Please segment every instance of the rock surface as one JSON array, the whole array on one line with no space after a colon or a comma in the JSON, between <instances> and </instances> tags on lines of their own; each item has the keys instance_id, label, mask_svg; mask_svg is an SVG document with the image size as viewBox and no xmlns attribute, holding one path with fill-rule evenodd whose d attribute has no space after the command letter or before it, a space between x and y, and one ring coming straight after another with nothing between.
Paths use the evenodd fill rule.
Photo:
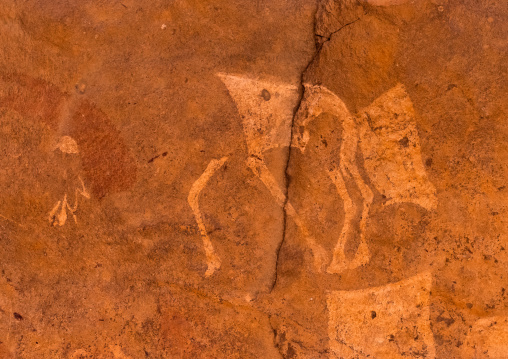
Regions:
<instances>
[{"instance_id":1,"label":"rock surface","mask_svg":"<svg viewBox=\"0 0 508 359\"><path fill-rule=\"evenodd\" d=\"M508 226L508 161L508 3L502 1L452 0L385 0L201 1L197 0L113 1L1 1L0 8L0 358L506 358L508 335Z\"/></svg>"}]
</instances>

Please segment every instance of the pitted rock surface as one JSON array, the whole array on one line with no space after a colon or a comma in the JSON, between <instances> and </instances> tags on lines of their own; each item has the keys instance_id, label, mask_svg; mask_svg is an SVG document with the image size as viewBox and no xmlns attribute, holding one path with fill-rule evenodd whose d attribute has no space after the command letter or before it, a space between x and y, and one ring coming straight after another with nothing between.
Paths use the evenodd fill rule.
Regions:
<instances>
[{"instance_id":1,"label":"pitted rock surface","mask_svg":"<svg viewBox=\"0 0 508 359\"><path fill-rule=\"evenodd\" d=\"M508 207L508 124L508 3L501 1L453 0L388 0L200 1L196 0L114 1L3 1L0 11L0 358L377 358L507 358L508 348Z\"/></svg>"}]
</instances>

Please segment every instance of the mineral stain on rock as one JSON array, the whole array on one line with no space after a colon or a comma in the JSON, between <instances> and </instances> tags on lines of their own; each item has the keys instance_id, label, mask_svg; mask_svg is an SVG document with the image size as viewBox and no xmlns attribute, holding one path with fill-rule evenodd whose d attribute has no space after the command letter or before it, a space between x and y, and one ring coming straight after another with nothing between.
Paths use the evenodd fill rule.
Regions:
<instances>
[{"instance_id":1,"label":"mineral stain on rock","mask_svg":"<svg viewBox=\"0 0 508 359\"><path fill-rule=\"evenodd\" d=\"M261 93L261 95L265 101L269 101L271 97L271 95L269 91L265 89L263 89Z\"/></svg>"}]
</instances>

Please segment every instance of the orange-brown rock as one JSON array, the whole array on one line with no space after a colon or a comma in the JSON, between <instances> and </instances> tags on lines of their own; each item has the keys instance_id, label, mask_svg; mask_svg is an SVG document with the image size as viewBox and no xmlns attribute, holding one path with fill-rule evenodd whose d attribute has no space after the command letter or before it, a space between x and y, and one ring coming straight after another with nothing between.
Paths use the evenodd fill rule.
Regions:
<instances>
[{"instance_id":1,"label":"orange-brown rock","mask_svg":"<svg viewBox=\"0 0 508 359\"><path fill-rule=\"evenodd\" d=\"M502 1L454 0L278 0L32 1L3 0L0 9L0 358L377 358L508 358L507 147L508 4Z\"/></svg>"}]
</instances>

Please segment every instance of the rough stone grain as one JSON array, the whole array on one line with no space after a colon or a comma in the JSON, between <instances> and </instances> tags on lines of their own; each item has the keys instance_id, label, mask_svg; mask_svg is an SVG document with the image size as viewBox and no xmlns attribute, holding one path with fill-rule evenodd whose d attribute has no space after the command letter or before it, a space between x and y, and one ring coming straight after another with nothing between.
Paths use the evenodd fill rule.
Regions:
<instances>
[{"instance_id":1,"label":"rough stone grain","mask_svg":"<svg viewBox=\"0 0 508 359\"><path fill-rule=\"evenodd\" d=\"M508 161L508 2L483 0L283 0L27 1L1 0L0 15L0 358L129 358L508 358L508 227Z\"/></svg>"}]
</instances>

